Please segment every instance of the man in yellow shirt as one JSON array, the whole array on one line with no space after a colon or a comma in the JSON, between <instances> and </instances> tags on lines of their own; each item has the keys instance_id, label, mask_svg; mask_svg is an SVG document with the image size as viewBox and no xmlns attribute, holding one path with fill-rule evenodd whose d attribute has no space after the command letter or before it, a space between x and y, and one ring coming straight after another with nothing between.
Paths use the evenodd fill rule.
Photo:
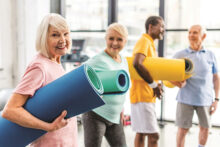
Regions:
<instances>
[{"instance_id":1,"label":"man in yellow shirt","mask_svg":"<svg viewBox=\"0 0 220 147\"><path fill-rule=\"evenodd\" d=\"M155 39L163 39L164 29L164 22L162 17L156 16L150 16L146 21L145 25L146 33L143 34L136 44L134 48L133 53L134 60L133 65L140 76L144 79L143 81L139 80L132 80L132 85L130 90L131 112L131 123L132 129L136 132L135 141L135 147L144 147L145 141L145 136L148 136L148 147L157 147L157 142L159 138L157 120L155 111L155 107L156 97L161 98L162 90L161 85L156 83L152 78L146 67L144 67L143 62L146 57L155 57L157 56L155 47L154 42Z\"/></svg>"}]
</instances>

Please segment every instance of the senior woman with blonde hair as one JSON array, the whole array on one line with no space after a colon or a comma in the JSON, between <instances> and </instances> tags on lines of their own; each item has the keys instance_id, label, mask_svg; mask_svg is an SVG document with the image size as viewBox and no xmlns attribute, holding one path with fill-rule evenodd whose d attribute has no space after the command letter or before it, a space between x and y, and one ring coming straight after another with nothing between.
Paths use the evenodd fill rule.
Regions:
<instances>
[{"instance_id":1,"label":"senior woman with blonde hair","mask_svg":"<svg viewBox=\"0 0 220 147\"><path fill-rule=\"evenodd\" d=\"M65 72L60 63L60 59L62 55L65 55L67 51L71 49L71 44L70 31L66 21L63 17L57 14L47 14L44 18L38 28L36 40L36 50L39 52L30 63L26 69L25 73L22 78L20 82L15 89L11 97L7 103L2 113L2 117L7 119L24 127L38 129L43 130L48 132L30 144L31 147L59 147L63 146L67 147L77 147L77 125L76 118L74 117L67 120L64 118L68 112L65 110L52 122L50 123L43 121L37 118L24 109L23 106L29 98L33 96L38 89L48 84L58 78L62 76Z\"/></svg>"},{"instance_id":2,"label":"senior woman with blonde hair","mask_svg":"<svg viewBox=\"0 0 220 147\"><path fill-rule=\"evenodd\" d=\"M118 147L122 147L126 146L125 134L124 133L122 121L123 117L123 106L126 97L124 93L120 95L104 95L103 100L105 101L105 105L102 106L84 114L82 116L84 131L84 139L85 147L101 147L102 139L104 135L111 146ZM106 49L88 61L87 64L97 71L123 70L128 71L128 65L126 59L119 54L124 47L127 41L128 32L126 28L122 25L117 23L112 23L107 29L105 38L106 42Z\"/></svg>"}]
</instances>

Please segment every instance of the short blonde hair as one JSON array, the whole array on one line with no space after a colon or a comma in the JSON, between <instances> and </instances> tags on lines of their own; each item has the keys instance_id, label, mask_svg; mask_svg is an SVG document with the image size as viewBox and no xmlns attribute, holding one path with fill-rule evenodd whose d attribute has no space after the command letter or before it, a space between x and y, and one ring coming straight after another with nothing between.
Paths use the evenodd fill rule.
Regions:
<instances>
[{"instance_id":1,"label":"short blonde hair","mask_svg":"<svg viewBox=\"0 0 220 147\"><path fill-rule=\"evenodd\" d=\"M55 28L60 30L64 29L68 29L70 32L69 27L66 21L61 15L53 13L49 13L51 14L46 15L43 19L38 27L37 31L36 42L36 50L40 53L47 57L49 57L48 52L48 46L47 42L49 27L51 26L55 27ZM68 50L70 50L71 46L71 39L70 41L70 45L68 46Z\"/></svg>"},{"instance_id":2,"label":"short blonde hair","mask_svg":"<svg viewBox=\"0 0 220 147\"><path fill-rule=\"evenodd\" d=\"M106 31L106 36L108 34L109 30L114 30L127 39L128 35L128 30L127 29L124 25L117 23L113 23L109 25Z\"/></svg>"}]
</instances>

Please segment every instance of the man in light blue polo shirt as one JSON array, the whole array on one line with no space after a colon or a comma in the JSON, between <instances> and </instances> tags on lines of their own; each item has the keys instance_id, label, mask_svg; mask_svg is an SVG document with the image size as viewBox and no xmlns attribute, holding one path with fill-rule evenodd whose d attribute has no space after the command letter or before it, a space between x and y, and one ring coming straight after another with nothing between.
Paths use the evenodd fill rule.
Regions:
<instances>
[{"instance_id":1,"label":"man in light blue polo shirt","mask_svg":"<svg viewBox=\"0 0 220 147\"><path fill-rule=\"evenodd\" d=\"M202 43L206 36L205 30L199 25L194 25L189 29L188 40L189 38L190 47L186 49L180 51L175 54L174 58L188 58L193 61L194 67L194 75L190 78L185 81L179 82L171 82L180 88L177 97L178 105L177 103L176 120L176 125L178 126L177 139L177 147L184 147L185 137L189 129L192 125L192 121L194 110L195 110L198 116L200 129L199 136L199 147L204 147L207 141L209 132L210 125L210 117L216 110L219 99L219 79L216 59L214 53L213 53L202 46Z\"/></svg>"}]
</instances>

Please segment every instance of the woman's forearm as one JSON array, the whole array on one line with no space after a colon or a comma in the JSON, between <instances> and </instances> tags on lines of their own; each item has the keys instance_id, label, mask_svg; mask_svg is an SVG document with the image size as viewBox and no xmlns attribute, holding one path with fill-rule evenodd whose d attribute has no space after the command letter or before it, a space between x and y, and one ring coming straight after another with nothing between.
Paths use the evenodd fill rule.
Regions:
<instances>
[{"instance_id":1,"label":"woman's forearm","mask_svg":"<svg viewBox=\"0 0 220 147\"><path fill-rule=\"evenodd\" d=\"M26 102L28 98L28 95L24 95L18 94L14 93L16 94L13 94L3 110L2 114L2 118L3 117L7 119L24 127L32 128L37 129L45 130L46 131L50 130L50 123L45 122L37 118L28 112L28 111L23 108L23 106Z\"/></svg>"}]
</instances>

